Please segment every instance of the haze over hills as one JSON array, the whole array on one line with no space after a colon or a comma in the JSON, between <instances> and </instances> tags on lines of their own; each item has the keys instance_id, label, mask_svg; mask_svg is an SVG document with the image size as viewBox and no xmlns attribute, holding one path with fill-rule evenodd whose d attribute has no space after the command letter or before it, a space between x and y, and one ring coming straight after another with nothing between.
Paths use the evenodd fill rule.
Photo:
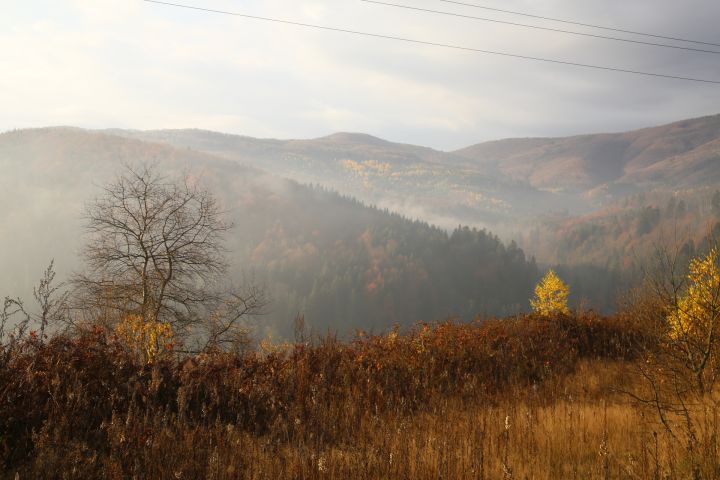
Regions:
<instances>
[{"instance_id":1,"label":"haze over hills","mask_svg":"<svg viewBox=\"0 0 720 480\"><path fill-rule=\"evenodd\" d=\"M249 279L266 287L272 303L261 324L276 335L290 335L295 314L305 314L308 324L321 333L327 329L347 334L355 329L384 330L396 323L401 325L459 315L467 319L477 314L500 315L523 311L539 273L536 266L513 244L506 246L489 232L465 228L450 233L422 222L412 221L397 214L365 206L358 201L319 187L308 187L232 161L201 152L73 128L48 128L9 132L0 135L0 203L7 207L0 212L0 261L5 273L0 280L1 294L31 298L32 286L52 257L57 260L56 268L62 279L82 267L77 254L84 241L81 234L83 204L102 193L101 186L112 180L125 163L156 162L157 168L171 176L187 172L203 181L219 200L236 227L226 238L230 256L230 282L239 284Z\"/></svg>"},{"instance_id":2,"label":"haze over hills","mask_svg":"<svg viewBox=\"0 0 720 480\"><path fill-rule=\"evenodd\" d=\"M113 134L207 152L220 157L246 163L278 175L309 183L318 183L373 204L448 228L463 224L496 227L509 220L540 213L548 209L562 208L567 202L564 196L542 191L525 182L511 179L489 166L463 166L464 159L453 154L413 145L394 143L364 134L339 133L317 139L303 140L266 140L199 130L176 130L142 131L110 130Z\"/></svg>"},{"instance_id":3,"label":"haze over hills","mask_svg":"<svg viewBox=\"0 0 720 480\"><path fill-rule=\"evenodd\" d=\"M196 130L183 130L117 133L204 151L264 167L284 176L319 183L362 199L447 228L465 224L490 228L507 241L516 240L527 254L535 256L541 264L594 267L617 272L628 271L660 243L670 241L697 245L718 219L710 203L720 179L720 114L622 133L591 134L561 138L507 139L482 143L452 152L394 143L366 135L343 133L312 140L260 140Z\"/></svg>"},{"instance_id":4,"label":"haze over hills","mask_svg":"<svg viewBox=\"0 0 720 480\"><path fill-rule=\"evenodd\" d=\"M234 280L250 274L271 287L275 300L271 325L285 325L296 313L306 313L317 328L384 328L394 322L408 323L451 315L504 314L525 309L530 290L540 271L529 257L533 255L540 265L555 265L572 284L575 298L588 297L600 308L610 308L632 261L672 231L685 233L688 250L695 249L720 215L720 196L713 195L720 180L720 115L625 133L550 139L518 139L484 143L449 153L411 145L393 143L369 135L340 133L313 140L266 140L199 130L130 131L126 130L89 131L75 128L52 128L7 132L0 136L0 201L7 206L0 214L0 261L13 275L0 282L1 293L28 295L29 289L51 257L57 258L59 270L66 274L78 267L82 206L127 162L155 161L170 173L189 172L200 174L228 208L238 226L229 242ZM460 223L501 233L507 244L483 230L455 229ZM319 185L308 188L296 181ZM381 206L369 208L359 201Z\"/></svg>"},{"instance_id":5,"label":"haze over hills","mask_svg":"<svg viewBox=\"0 0 720 480\"><path fill-rule=\"evenodd\" d=\"M394 143L364 134L340 133L312 140L266 140L199 130L112 131L112 133L206 152L252 165L301 182L319 183L369 202L449 228L460 223L490 227L508 237L518 224L544 213L562 211L578 215L587 214L629 195L652 189L685 189L716 184L720 179L720 114L624 133L585 135L563 138L509 139L482 143L452 152L444 152L424 147Z\"/></svg>"},{"instance_id":6,"label":"haze over hills","mask_svg":"<svg viewBox=\"0 0 720 480\"><path fill-rule=\"evenodd\" d=\"M575 136L566 138L505 140L480 144L453 153L466 158L470 164L487 165L514 179L527 182L538 188L556 191L574 192L579 197L592 201L596 208L579 215L555 214L541 215L525 223L513 236L525 250L545 262L574 265L587 264L614 269L626 269L660 245L681 248L692 254L720 220L719 197L715 194L720 188L720 115L677 122L667 125L623 133Z\"/></svg>"},{"instance_id":7,"label":"haze over hills","mask_svg":"<svg viewBox=\"0 0 720 480\"><path fill-rule=\"evenodd\" d=\"M22 295L28 298L28 289L51 258L56 258L58 270L68 273L77 266L76 257L82 241L80 235L83 205L101 192L99 186L112 179L125 162L148 162L157 161L172 165L177 171L188 170L194 166L217 164L217 159L199 152L189 152L158 144L150 144L109 135L95 134L76 128L46 128L6 132L0 135L0 203L4 208L0 209L0 262L5 272L13 272L0 278L1 295ZM239 165L226 165L236 171L250 171L247 167Z\"/></svg>"}]
</instances>

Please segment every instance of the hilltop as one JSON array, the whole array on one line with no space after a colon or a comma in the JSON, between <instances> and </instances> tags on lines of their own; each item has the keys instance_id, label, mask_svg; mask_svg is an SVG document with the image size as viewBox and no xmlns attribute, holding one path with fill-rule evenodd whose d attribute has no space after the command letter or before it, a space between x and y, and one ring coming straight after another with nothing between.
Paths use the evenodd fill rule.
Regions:
<instances>
[{"instance_id":1,"label":"hilltop","mask_svg":"<svg viewBox=\"0 0 720 480\"><path fill-rule=\"evenodd\" d=\"M720 115L681 121L666 125L622 133L586 135L563 138L511 139L482 143L453 152L457 156L467 159L463 164L489 167L507 176L542 189L565 190L594 195L608 195L613 196L614 192L636 192L653 187L688 188L716 184L720 179Z\"/></svg>"}]
</instances>

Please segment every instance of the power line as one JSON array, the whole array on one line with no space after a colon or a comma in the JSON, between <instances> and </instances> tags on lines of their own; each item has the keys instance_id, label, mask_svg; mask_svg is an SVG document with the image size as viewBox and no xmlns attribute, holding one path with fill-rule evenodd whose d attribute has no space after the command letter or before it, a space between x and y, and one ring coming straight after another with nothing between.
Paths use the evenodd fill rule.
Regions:
<instances>
[{"instance_id":1,"label":"power line","mask_svg":"<svg viewBox=\"0 0 720 480\"><path fill-rule=\"evenodd\" d=\"M145 2L182 8L211 13L230 15L239 17L321 30L344 33L368 37L399 41L407 43L439 47L458 50L534 61L579 67L598 70L609 71L653 77L712 84L720 84L720 80L713 80L648 72L605 66L588 64L516 54L505 52L487 50L457 45L426 41L395 36L372 33L333 27L311 24L294 21L238 13L212 9L156 0L142 0Z\"/></svg>"},{"instance_id":2,"label":"power line","mask_svg":"<svg viewBox=\"0 0 720 480\"><path fill-rule=\"evenodd\" d=\"M720 43L715 43L682 38L642 32L631 30L609 27L569 20L555 18L516 11L501 9L472 3L468 3L454 0L435 0L440 2L470 7L504 13L557 22L611 31L669 40L679 41L696 44L720 47Z\"/></svg>"},{"instance_id":3,"label":"power line","mask_svg":"<svg viewBox=\"0 0 720 480\"><path fill-rule=\"evenodd\" d=\"M418 7L375 0L360 0L364 2L394 7L423 12L463 18L488 22L510 25L514 26L554 32L582 36L608 40L675 49L707 53L720 55L720 51L703 49L636 40L622 38L560 29L520 23L456 13L429 9Z\"/></svg>"}]
</instances>

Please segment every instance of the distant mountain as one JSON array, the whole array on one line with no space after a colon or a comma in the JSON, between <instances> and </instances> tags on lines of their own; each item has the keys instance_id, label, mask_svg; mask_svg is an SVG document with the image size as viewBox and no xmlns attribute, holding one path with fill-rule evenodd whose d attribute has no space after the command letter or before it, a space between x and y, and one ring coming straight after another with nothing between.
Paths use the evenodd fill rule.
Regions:
<instances>
[{"instance_id":1,"label":"distant mountain","mask_svg":"<svg viewBox=\"0 0 720 480\"><path fill-rule=\"evenodd\" d=\"M565 138L529 139L513 139L482 143L453 152L456 156L465 158L464 166L484 166L499 172L512 179L528 183L536 188L557 191L567 191L597 196L609 195L616 198L618 193L636 192L651 188L689 188L720 183L720 114L624 133L573 136Z\"/></svg>"},{"instance_id":2,"label":"distant mountain","mask_svg":"<svg viewBox=\"0 0 720 480\"><path fill-rule=\"evenodd\" d=\"M197 130L132 131L112 130L113 134L149 141L166 143L177 147L201 151L257 167L276 174L303 182L320 184L353 196L369 203L449 228L462 224L493 226L550 209L562 208L568 204L565 196L542 191L525 182L511 179L489 166L461 165L466 160L453 154L417 146L390 142L364 134L340 133L312 140L268 140Z\"/></svg>"},{"instance_id":3,"label":"distant mountain","mask_svg":"<svg viewBox=\"0 0 720 480\"><path fill-rule=\"evenodd\" d=\"M304 313L308 323L320 333L328 329L347 334L355 329L382 330L394 324L406 325L419 320L436 320L457 314L467 319L477 314L502 315L525 310L538 270L513 243L507 246L489 232L464 227L452 233L381 209L367 207L356 200L319 187L309 187L205 152L72 128L50 128L0 133L0 270L0 295L20 295L31 299L31 287L51 258L55 258L60 277L81 267L77 253L82 244L82 205L101 193L100 186L111 180L126 162L154 161L168 176L185 172L201 176L205 184L215 193L236 227L228 237L227 247L231 253L231 281L238 283L249 277L266 286L273 301L261 323L276 334L290 334L293 316ZM333 142L348 142L340 135L325 140L331 150Z\"/></svg>"},{"instance_id":4,"label":"distant mountain","mask_svg":"<svg viewBox=\"0 0 720 480\"><path fill-rule=\"evenodd\" d=\"M530 184L539 189L572 193L594 205L589 211L572 215L555 213L535 216L517 227L513 236L525 250L543 262L571 265L590 265L614 269L628 269L633 264L646 259L660 244L693 253L720 218L711 201L720 186L720 114L625 133L590 135L549 139L514 139L483 143L454 152L455 156L467 159L459 165L486 166L512 179Z\"/></svg>"},{"instance_id":5,"label":"distant mountain","mask_svg":"<svg viewBox=\"0 0 720 480\"><path fill-rule=\"evenodd\" d=\"M449 228L460 223L490 227L505 233L541 214L562 211L576 215L585 215L626 196L653 189L684 189L720 183L720 114L624 133L585 135L563 138L509 139L483 143L452 152L444 152L418 146L395 143L364 134L340 133L311 140L281 140L259 139L200 130L112 131L113 134L197 150L258 167L276 174L304 182L321 184L354 196L366 202L384 207Z\"/></svg>"}]
</instances>

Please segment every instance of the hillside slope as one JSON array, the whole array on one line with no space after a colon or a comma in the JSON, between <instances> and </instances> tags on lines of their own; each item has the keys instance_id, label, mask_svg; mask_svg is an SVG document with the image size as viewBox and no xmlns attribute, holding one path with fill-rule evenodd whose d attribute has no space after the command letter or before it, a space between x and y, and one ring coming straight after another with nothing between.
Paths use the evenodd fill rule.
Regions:
<instances>
[{"instance_id":1,"label":"hillside slope","mask_svg":"<svg viewBox=\"0 0 720 480\"><path fill-rule=\"evenodd\" d=\"M702 186L715 183L720 179L720 114L624 133L574 136L565 138L529 139L512 139L483 143L462 149L452 153L467 160L462 165L486 166L519 181L525 181L538 188L544 189L594 193L628 190L638 191L650 187Z\"/></svg>"},{"instance_id":2,"label":"hillside slope","mask_svg":"<svg viewBox=\"0 0 720 480\"><path fill-rule=\"evenodd\" d=\"M541 216L526 225L524 231L517 233L518 243L525 251L547 263L575 266L582 265L591 265L599 268L626 272L648 267L659 249L666 249L670 252L682 252L678 265L682 269L690 258L702 252L707 245L708 238L720 239L720 185L671 191L657 190L641 193L611 204L604 208L590 214L579 216L571 216L559 214Z\"/></svg>"},{"instance_id":3,"label":"hillside slope","mask_svg":"<svg viewBox=\"0 0 720 480\"><path fill-rule=\"evenodd\" d=\"M348 194L369 203L449 228L462 224L491 226L550 209L561 208L568 203L565 196L542 191L525 182L510 179L490 166L462 165L464 159L453 154L413 145L394 143L364 134L340 133L321 138L304 140L277 140L259 139L199 130L175 130L141 131L111 130L114 134L201 151L261 168L272 173L307 183L317 183Z\"/></svg>"}]
</instances>

